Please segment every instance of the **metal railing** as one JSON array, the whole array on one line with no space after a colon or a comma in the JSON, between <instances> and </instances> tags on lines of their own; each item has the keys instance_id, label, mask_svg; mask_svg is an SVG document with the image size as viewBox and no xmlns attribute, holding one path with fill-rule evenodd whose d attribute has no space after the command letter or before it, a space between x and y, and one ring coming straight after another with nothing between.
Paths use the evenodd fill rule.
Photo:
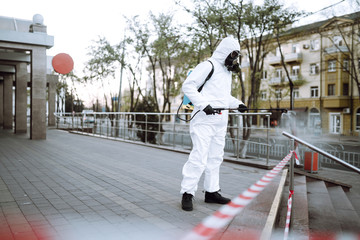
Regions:
<instances>
[{"instance_id":1,"label":"metal railing","mask_svg":"<svg viewBox=\"0 0 360 240\"><path fill-rule=\"evenodd\" d=\"M95 135L107 138L113 138L132 141L141 141L179 149L189 150L193 147L189 133L189 124L177 119L176 114L170 113L137 113L123 112L119 113L103 112L96 112L91 114L86 114L87 118L84 118L84 114L76 113L55 114L57 127L58 128L76 131L80 133ZM228 126L224 151L227 154L237 159L241 158L239 151L243 145L247 145L246 158L252 158L257 161L266 161L267 166L270 159L280 161L290 150L289 143L281 138L281 129L277 128L270 128L270 113L253 113L247 114L231 113L229 114L233 119L233 124ZM328 144L320 145L315 142L316 146L356 167L360 167L360 152L344 152L343 148L333 147ZM251 126L251 137L246 140L242 140L242 132L244 128L242 124L242 115L262 117L267 122L266 126L261 127L255 126ZM341 167L332 160L320 154L318 159L319 167L330 167L337 168ZM306 147L300 144L298 150L300 161L306 152ZM190 117L190 113L183 113L181 118ZM230 129L233 133L232 137L229 133ZM149 142L149 138L154 140Z\"/></svg>"},{"instance_id":2,"label":"metal railing","mask_svg":"<svg viewBox=\"0 0 360 240\"><path fill-rule=\"evenodd\" d=\"M315 151L328 158L360 174L360 169L356 167L329 153L303 140L302 140L299 138L286 132L283 132L282 134L287 137L301 144L306 146L314 151Z\"/></svg>"},{"instance_id":3,"label":"metal railing","mask_svg":"<svg viewBox=\"0 0 360 240\"><path fill-rule=\"evenodd\" d=\"M295 153L295 141L326 157L352 170L360 174L360 169L346 162L311 144L293 135L286 132L282 132L282 134L290 139L290 149ZM288 229L288 224L290 221L292 202L292 196L294 193L294 162L295 154L294 154L293 154L290 161L289 168L289 191L288 210L286 220L287 228L285 228L285 231L284 240L286 240L288 235L289 227Z\"/></svg>"},{"instance_id":4,"label":"metal railing","mask_svg":"<svg viewBox=\"0 0 360 240\"><path fill-rule=\"evenodd\" d=\"M342 160L337 157L332 155L325 151L293 135L286 132L282 132L282 134L290 139L290 146L291 150L295 153L295 141L326 157L352 170L360 174L360 169ZM292 203L292 196L294 193L294 155L293 153L289 166L289 194L288 209L286 221L287 225L290 220L291 211ZM288 228L286 228L285 231L284 240L286 240L288 235Z\"/></svg>"},{"instance_id":5,"label":"metal railing","mask_svg":"<svg viewBox=\"0 0 360 240\"><path fill-rule=\"evenodd\" d=\"M86 134L95 135L108 138L112 138L135 141L141 141L147 144L153 144L162 145L167 147L180 148L189 150L192 146L189 130L189 123L181 121L176 117L176 113L151 113L129 112L95 112L90 114L86 113L86 120L83 113L72 113L56 114L56 128L77 131ZM240 144L246 144L249 150L257 157L265 160L267 165L269 164L269 159L271 147L270 130L270 112L262 113L229 113L229 117L233 119L233 124L228 126L227 136L226 134L225 152L239 159ZM250 117L254 116L266 119L267 125L263 127L253 126L250 127L252 133L257 133L261 135L261 141L257 141L253 139L243 140L242 135L243 128L242 119L244 115ZM191 113L180 113L182 118L190 117ZM231 136L230 131L233 133Z\"/></svg>"}]
</instances>

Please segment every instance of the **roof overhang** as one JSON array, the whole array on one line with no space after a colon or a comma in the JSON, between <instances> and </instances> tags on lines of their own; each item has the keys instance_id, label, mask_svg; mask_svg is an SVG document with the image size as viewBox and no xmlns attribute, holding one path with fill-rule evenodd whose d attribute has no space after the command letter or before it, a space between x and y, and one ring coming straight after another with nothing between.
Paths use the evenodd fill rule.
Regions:
<instances>
[{"instance_id":1,"label":"roof overhang","mask_svg":"<svg viewBox=\"0 0 360 240\"><path fill-rule=\"evenodd\" d=\"M17 52L15 52L1 51L1 48L0 51L0 61L4 61L21 62L25 62L30 63L31 59L30 55L25 53Z\"/></svg>"},{"instance_id":2,"label":"roof overhang","mask_svg":"<svg viewBox=\"0 0 360 240\"><path fill-rule=\"evenodd\" d=\"M11 65L4 65L0 64L0 73L8 73L15 74L16 72L15 66Z\"/></svg>"},{"instance_id":3,"label":"roof overhang","mask_svg":"<svg viewBox=\"0 0 360 240\"><path fill-rule=\"evenodd\" d=\"M329 27L335 23L338 22L337 24L340 25L345 24L349 24L350 22L350 24L354 23L354 20L342 18L340 17L334 17L329 21L324 24L325 25L320 26L320 30L321 29Z\"/></svg>"},{"instance_id":4,"label":"roof overhang","mask_svg":"<svg viewBox=\"0 0 360 240\"><path fill-rule=\"evenodd\" d=\"M3 30L0 30L0 41L14 43L27 44L32 45L43 46L47 48L50 48L54 46L54 37L46 34L47 33L42 33L22 32Z\"/></svg>"}]
</instances>

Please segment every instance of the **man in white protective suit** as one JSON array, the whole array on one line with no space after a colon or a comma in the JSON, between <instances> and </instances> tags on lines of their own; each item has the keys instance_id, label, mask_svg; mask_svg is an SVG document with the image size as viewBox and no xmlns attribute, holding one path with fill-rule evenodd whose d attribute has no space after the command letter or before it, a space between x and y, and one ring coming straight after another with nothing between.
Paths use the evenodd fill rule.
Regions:
<instances>
[{"instance_id":1,"label":"man in white protective suit","mask_svg":"<svg viewBox=\"0 0 360 240\"><path fill-rule=\"evenodd\" d=\"M215 113L214 108L236 108L241 112L248 110L243 102L231 96L232 72L240 72L239 64L240 48L238 41L231 37L226 37L220 43L210 59L199 64L196 67L187 78L183 84L182 89L184 93L191 101L194 106L193 114L197 115L190 121L190 131L193 147L188 159L182 168L183 179L181 183L182 205L182 209L186 211L193 211L193 206L192 199L196 192L201 175L205 172L204 180L205 202L210 203L227 204L231 200L220 195L219 176L219 171L223 158L228 119L228 111L226 110L219 114ZM212 69L211 62L215 68L210 79L203 86L202 90L199 93L198 89L202 85Z\"/></svg>"}]
</instances>

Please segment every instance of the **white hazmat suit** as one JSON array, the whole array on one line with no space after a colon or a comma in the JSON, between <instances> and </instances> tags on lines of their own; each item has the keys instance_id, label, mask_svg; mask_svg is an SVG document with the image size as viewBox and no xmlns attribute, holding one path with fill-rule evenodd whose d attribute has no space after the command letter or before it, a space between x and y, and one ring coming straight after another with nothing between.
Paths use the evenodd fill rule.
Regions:
<instances>
[{"instance_id":1,"label":"white hazmat suit","mask_svg":"<svg viewBox=\"0 0 360 240\"><path fill-rule=\"evenodd\" d=\"M200 110L190 123L190 131L193 147L188 159L184 166L182 171L183 177L180 194L186 193L185 192L194 196L198 186L198 181L205 170L204 186L204 190L208 192L215 192L220 190L219 181L219 169L223 160L225 141L228 119L228 111L222 111L222 114L208 115L202 110L208 105L214 108L236 108L243 102L231 96L232 73L225 67L225 60L229 54L235 51L240 51L240 47L237 41L231 37L227 37L222 40L209 60L214 64L214 71L211 77L205 84L201 92L198 92L198 88L202 85L213 67L209 61L200 62L183 83L182 89L184 93L191 101L194 106L193 114Z\"/></svg>"}]
</instances>

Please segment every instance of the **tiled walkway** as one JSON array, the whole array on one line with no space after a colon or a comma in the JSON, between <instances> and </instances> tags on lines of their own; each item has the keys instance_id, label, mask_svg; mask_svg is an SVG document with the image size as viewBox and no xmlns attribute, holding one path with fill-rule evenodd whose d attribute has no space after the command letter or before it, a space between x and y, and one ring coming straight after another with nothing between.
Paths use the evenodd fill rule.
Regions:
<instances>
[{"instance_id":1,"label":"tiled walkway","mask_svg":"<svg viewBox=\"0 0 360 240\"><path fill-rule=\"evenodd\" d=\"M0 130L0 240L20 239L24 240L41 239L47 240L112 239L178 239L185 233L189 231L205 217L216 211L220 205L208 204L203 202L202 180L196 196L194 212L181 211L179 190L182 167L188 155L139 145L73 134L49 128L47 132L47 140L31 140L25 135L16 135L9 131ZM231 198L240 193L265 174L265 170L224 162L221 169L221 180L222 194Z\"/></svg>"}]
</instances>

